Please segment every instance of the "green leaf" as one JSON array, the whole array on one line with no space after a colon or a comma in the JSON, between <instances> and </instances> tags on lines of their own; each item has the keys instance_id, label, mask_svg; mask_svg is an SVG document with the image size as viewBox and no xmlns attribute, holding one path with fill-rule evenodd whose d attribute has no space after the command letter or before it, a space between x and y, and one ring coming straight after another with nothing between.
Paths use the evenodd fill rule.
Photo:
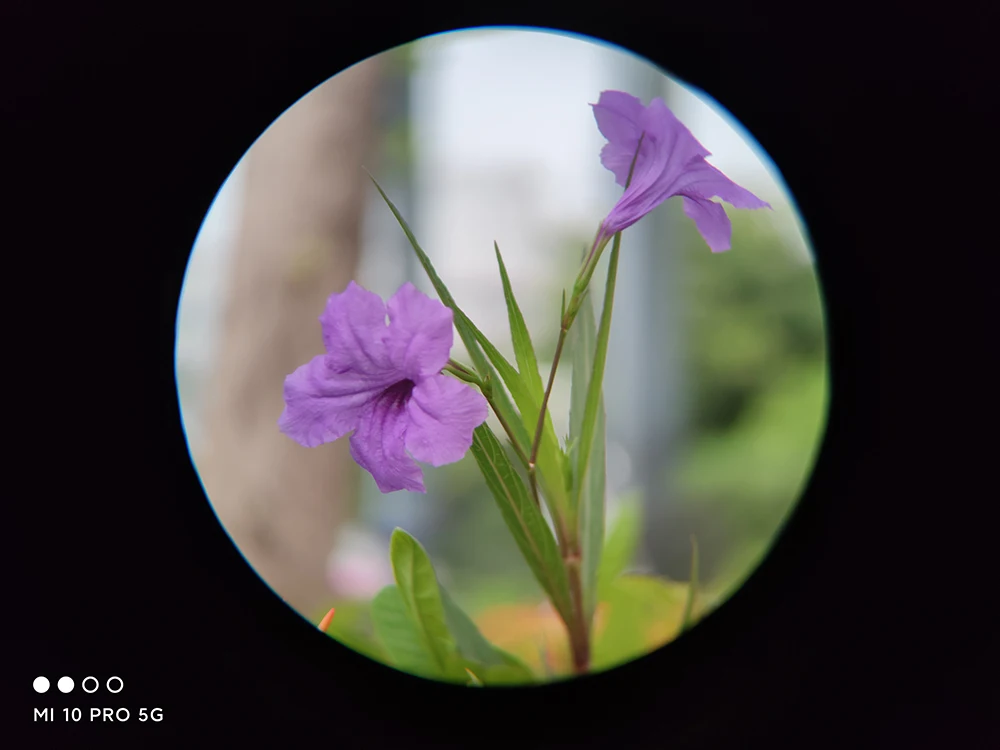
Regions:
<instances>
[{"instance_id":1,"label":"green leaf","mask_svg":"<svg viewBox=\"0 0 1000 750\"><path fill-rule=\"evenodd\" d=\"M444 304L452 309L456 307L455 301L445 285L436 272L428 257L419 244L405 220L373 176L369 172L369 177L397 220L418 257L436 291Z\"/></svg>"},{"instance_id":2,"label":"green leaf","mask_svg":"<svg viewBox=\"0 0 1000 750\"><path fill-rule=\"evenodd\" d=\"M496 684L531 683L536 680L530 668L514 656L493 645L483 636L474 622L455 602L444 587L440 587L444 605L447 623L456 640L459 653L466 662L466 667L474 670L487 685Z\"/></svg>"},{"instance_id":3,"label":"green leaf","mask_svg":"<svg viewBox=\"0 0 1000 750\"><path fill-rule=\"evenodd\" d=\"M482 424L474 432L471 450L506 523L536 578L564 620L568 620L571 610L568 580L555 539L539 508L535 505L524 482L516 472L503 448L487 424Z\"/></svg>"},{"instance_id":4,"label":"green leaf","mask_svg":"<svg viewBox=\"0 0 1000 750\"><path fill-rule=\"evenodd\" d=\"M540 405L544 392L544 388L531 338L515 296L498 244L494 242L495 251L501 277L518 370L531 395Z\"/></svg>"},{"instance_id":5,"label":"green leaf","mask_svg":"<svg viewBox=\"0 0 1000 750\"><path fill-rule=\"evenodd\" d=\"M373 176L369 175L374 185L400 225L443 304L452 309L456 328L480 377L497 382L497 375L479 345L479 341L490 343L458 306L450 292L435 270L429 258L419 244L405 220ZM511 427L520 446L527 455L531 439L505 391L496 386L493 390L493 400L497 409Z\"/></svg>"},{"instance_id":6,"label":"green leaf","mask_svg":"<svg viewBox=\"0 0 1000 750\"><path fill-rule=\"evenodd\" d=\"M425 650L430 654L439 673L446 678L464 680L465 674L458 655L457 644L447 624L439 585L428 555L418 541L398 527L393 532L390 542L390 557L396 583L410 618L416 626Z\"/></svg>"},{"instance_id":7,"label":"green leaf","mask_svg":"<svg viewBox=\"0 0 1000 750\"><path fill-rule=\"evenodd\" d=\"M406 605L396 584L381 589L372 602L372 617L376 636L385 650L389 663L394 667L419 676L437 678L445 677L428 650L416 626L408 615Z\"/></svg>"},{"instance_id":8,"label":"green leaf","mask_svg":"<svg viewBox=\"0 0 1000 750\"><path fill-rule=\"evenodd\" d=\"M623 498L621 509L614 523L607 533L598 572L598 600L607 599L612 582L623 574L634 561L639 538L639 534L642 518L642 508L639 495L635 494L627 498Z\"/></svg>"},{"instance_id":9,"label":"green leaf","mask_svg":"<svg viewBox=\"0 0 1000 750\"><path fill-rule=\"evenodd\" d=\"M565 482L566 471L562 452L548 410L543 423L543 430L536 462L542 488L554 515L568 508L569 499ZM469 322L474 335L510 392L520 412L520 426L528 436L526 453L530 453L541 404L541 396L536 400L519 374L498 349L473 325Z\"/></svg>"},{"instance_id":10,"label":"green leaf","mask_svg":"<svg viewBox=\"0 0 1000 750\"><path fill-rule=\"evenodd\" d=\"M515 664L519 664L515 657L503 651L489 642L481 633L473 620L458 605L444 587L440 586L441 594L448 626L455 638L459 652L464 658L486 666L495 666Z\"/></svg>"},{"instance_id":11,"label":"green leaf","mask_svg":"<svg viewBox=\"0 0 1000 750\"><path fill-rule=\"evenodd\" d=\"M688 630L694 623L694 618L693 613L698 584L698 567L699 562L698 547L696 538L692 533L691 538L692 549L691 568L691 575L688 587L688 593L681 625L680 632Z\"/></svg>"},{"instance_id":12,"label":"green leaf","mask_svg":"<svg viewBox=\"0 0 1000 750\"><path fill-rule=\"evenodd\" d=\"M669 626L670 620L679 621L687 586L653 577L626 575L618 578L609 586L608 597L602 602L607 608L606 622L593 647L592 664L594 669L607 669L643 656L670 638L675 631L668 631L663 625ZM653 630L662 630L660 638L654 638Z\"/></svg>"},{"instance_id":13,"label":"green leaf","mask_svg":"<svg viewBox=\"0 0 1000 750\"><path fill-rule=\"evenodd\" d=\"M580 449L591 390L590 383L593 376L597 334L591 295L586 294L569 335L572 355L572 381L569 441L573 481L573 507L578 515L581 545L584 610L588 618L592 617L597 599L598 573L604 540L604 526L606 483L604 407L602 388L597 388L597 418L593 432L593 447L588 459ZM589 466L583 462L589 459Z\"/></svg>"},{"instance_id":14,"label":"green leaf","mask_svg":"<svg viewBox=\"0 0 1000 750\"><path fill-rule=\"evenodd\" d=\"M490 644L437 580L429 559L419 542L398 528L393 535L389 550L398 583L381 590L371 605L376 634L392 666L417 675L453 681L466 681L470 675L481 684L525 684L534 682L533 671L514 656Z\"/></svg>"},{"instance_id":15,"label":"green leaf","mask_svg":"<svg viewBox=\"0 0 1000 750\"><path fill-rule=\"evenodd\" d=\"M537 400L531 397L531 389L522 384L520 375L459 307L402 216L375 179L369 174L376 188L400 225L442 302L453 310L455 326L479 375L494 382L492 399L496 408L510 427L519 446L525 455L529 455L541 402L541 396ZM564 483L563 458L550 419L547 414L537 462L542 488L549 502L559 508L565 508L569 498ZM498 376L509 390L520 412L516 410L503 388L499 387Z\"/></svg>"},{"instance_id":16,"label":"green leaf","mask_svg":"<svg viewBox=\"0 0 1000 750\"><path fill-rule=\"evenodd\" d=\"M472 620L457 604L442 585L440 588L447 624L456 641L459 653L466 659L485 665L497 665L505 663L493 646L486 639Z\"/></svg>"},{"instance_id":17,"label":"green leaf","mask_svg":"<svg viewBox=\"0 0 1000 750\"><path fill-rule=\"evenodd\" d=\"M617 233L615 237L610 255L602 314L598 330L591 374L589 379L582 423L579 432L579 439L574 488L573 507L580 508L583 487L587 486L586 473L589 469L592 455L603 448L603 414L604 410L602 390L615 292L621 233ZM585 297L581 310L589 302ZM596 439L597 434L601 434L601 440Z\"/></svg>"}]
</instances>

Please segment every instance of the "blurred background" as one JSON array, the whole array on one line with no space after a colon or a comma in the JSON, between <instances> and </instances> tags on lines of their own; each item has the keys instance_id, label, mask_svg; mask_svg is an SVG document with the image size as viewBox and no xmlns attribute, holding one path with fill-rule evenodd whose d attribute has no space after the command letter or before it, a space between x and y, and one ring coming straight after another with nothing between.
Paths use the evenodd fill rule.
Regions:
<instances>
[{"instance_id":1,"label":"blurred background","mask_svg":"<svg viewBox=\"0 0 1000 750\"><path fill-rule=\"evenodd\" d=\"M622 49L581 37L518 29L475 29L430 37L369 59L327 81L292 105L250 148L221 189L195 242L181 297L177 329L177 376L181 409L191 454L216 514L252 567L291 607L313 622L336 605L333 635L359 651L379 657L366 606L381 587L392 582L387 545L392 529L400 525L424 544L448 590L494 642L534 662L536 639L562 637L538 586L512 540L471 456L449 467L424 469L428 492L382 494L349 457L346 440L309 450L278 432L284 376L323 350L318 318L329 295L354 280L387 299L405 280L434 295L395 220L361 168L371 170L408 221L459 304L512 361L513 355L492 242L498 241L546 374L557 335L560 291L571 284L582 252L622 190L598 160L603 141L589 106L604 89L624 89L645 101L661 96L712 154L709 161L775 207L773 211L728 211L733 224L733 250L713 255L673 199L624 233L607 373L609 521L628 500L642 508L642 538L635 569L677 580L688 580L691 534L698 536L705 601L716 606L742 582L769 548L804 486L821 440L826 408L827 376L821 294L807 239L778 171L747 133L713 100ZM567 433L570 370L564 367L550 403L558 435ZM599 311L604 263L593 284ZM453 358L469 362L457 336Z\"/></svg>"}]
</instances>

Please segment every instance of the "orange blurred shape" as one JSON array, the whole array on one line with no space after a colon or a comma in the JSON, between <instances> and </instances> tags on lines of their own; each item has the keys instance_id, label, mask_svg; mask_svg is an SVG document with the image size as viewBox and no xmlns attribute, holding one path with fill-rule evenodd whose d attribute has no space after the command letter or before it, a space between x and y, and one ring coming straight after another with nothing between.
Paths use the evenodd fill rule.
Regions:
<instances>
[{"instance_id":1,"label":"orange blurred shape","mask_svg":"<svg viewBox=\"0 0 1000 750\"><path fill-rule=\"evenodd\" d=\"M484 609L476 619L480 631L490 642L520 658L541 675L546 671L542 663L542 654L546 654L550 662L549 668L555 675L568 675L573 672L565 624L547 602L541 605L500 605ZM644 614L645 652L650 652L666 644L678 635L683 615L683 603L686 596L686 585L672 582L662 582L664 592L670 594L650 603ZM595 610L591 643L596 643L602 636L612 609L610 603L600 602ZM697 597L694 609L695 615L700 615L705 605Z\"/></svg>"},{"instance_id":2,"label":"orange blurred shape","mask_svg":"<svg viewBox=\"0 0 1000 750\"><path fill-rule=\"evenodd\" d=\"M325 633L327 632L335 613L335 608L331 608L327 614L323 617L318 626L321 631Z\"/></svg>"},{"instance_id":3,"label":"orange blurred shape","mask_svg":"<svg viewBox=\"0 0 1000 750\"><path fill-rule=\"evenodd\" d=\"M547 603L540 605L499 605L485 609L477 619L478 626L485 638L500 648L518 657L539 673L544 673L541 654L546 652L549 662L548 668L558 676L572 673L572 664L565 625L556 612ZM602 625L602 611L598 608L595 625Z\"/></svg>"}]
</instances>

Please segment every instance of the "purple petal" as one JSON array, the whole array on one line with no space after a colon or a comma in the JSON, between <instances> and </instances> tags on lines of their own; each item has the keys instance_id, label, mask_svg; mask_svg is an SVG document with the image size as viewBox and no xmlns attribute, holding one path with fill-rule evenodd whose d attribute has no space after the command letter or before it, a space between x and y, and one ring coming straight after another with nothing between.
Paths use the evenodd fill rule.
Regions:
<instances>
[{"instance_id":1,"label":"purple petal","mask_svg":"<svg viewBox=\"0 0 1000 750\"><path fill-rule=\"evenodd\" d=\"M711 202L709 198L718 197L738 208L761 208L770 206L728 178L703 158L711 154L658 98L643 109L638 99L618 92L605 92L600 99L609 101L600 114L608 123L598 126L610 138L602 153L602 163L616 173L616 179L622 185L637 144L636 130L644 134L642 149L637 160L631 183L602 224L603 235L609 236L634 224L673 195L685 195L684 211L692 218L713 251L719 252L730 247L731 226L723 208ZM625 149L629 144L632 149L626 162ZM595 117L599 111L595 104Z\"/></svg>"},{"instance_id":2,"label":"purple petal","mask_svg":"<svg viewBox=\"0 0 1000 750\"><path fill-rule=\"evenodd\" d=\"M679 171L694 160L703 159L711 154L665 104L662 99L656 98L651 101L650 105L646 108L642 122L644 131L653 136L658 148L668 152L671 170Z\"/></svg>"},{"instance_id":3,"label":"purple petal","mask_svg":"<svg viewBox=\"0 0 1000 750\"><path fill-rule=\"evenodd\" d=\"M404 489L416 492L425 492L421 470L405 452L405 438L409 422L406 405L412 385L409 381L405 381L384 392L362 411L359 426L350 439L350 451L355 461L372 475L380 491L386 493Z\"/></svg>"},{"instance_id":4,"label":"purple petal","mask_svg":"<svg viewBox=\"0 0 1000 750\"><path fill-rule=\"evenodd\" d=\"M364 408L385 389L385 384L356 373L339 373L331 365L330 355L320 355L298 368L285 378L284 387L285 408L279 419L278 425L281 431L305 447L313 447L336 440L357 427Z\"/></svg>"},{"instance_id":5,"label":"purple petal","mask_svg":"<svg viewBox=\"0 0 1000 750\"><path fill-rule=\"evenodd\" d=\"M488 406L485 398L469 386L445 375L436 375L421 382L414 388L407 407L409 426L406 433L406 446L412 456L418 460L437 466L455 462L461 459L471 446L473 430L486 420L488 413Z\"/></svg>"},{"instance_id":6,"label":"purple petal","mask_svg":"<svg viewBox=\"0 0 1000 750\"><path fill-rule=\"evenodd\" d=\"M393 365L384 342L388 336L385 305L380 297L351 281L342 293L331 295L320 319L323 332L323 340L334 368L343 372L349 371L363 374L374 381L381 381L385 386L402 379L401 373Z\"/></svg>"},{"instance_id":7,"label":"purple petal","mask_svg":"<svg viewBox=\"0 0 1000 750\"><path fill-rule=\"evenodd\" d=\"M407 281L387 303L390 322L386 339L387 350L394 367L405 377L417 382L440 372L448 360L453 343L453 312L440 302L425 295Z\"/></svg>"},{"instance_id":8,"label":"purple petal","mask_svg":"<svg viewBox=\"0 0 1000 750\"><path fill-rule=\"evenodd\" d=\"M641 164L637 161L632 181L602 224L608 234L613 234L630 226L642 218L670 196L669 190L664 189L665 178L670 175L670 152L658 146L655 141L651 139L651 153Z\"/></svg>"},{"instance_id":9,"label":"purple petal","mask_svg":"<svg viewBox=\"0 0 1000 750\"><path fill-rule=\"evenodd\" d=\"M694 220L699 231L713 252L720 252L730 249L731 235L731 224L722 206L708 199L718 197L737 208L746 209L771 208L769 204L755 196L749 191L733 182L714 166L702 161L691 165L675 182L672 191L684 196L684 213Z\"/></svg>"},{"instance_id":10,"label":"purple petal","mask_svg":"<svg viewBox=\"0 0 1000 750\"><path fill-rule=\"evenodd\" d=\"M639 98L622 91L608 90L600 94L598 102L592 105L600 132L611 142L626 144L631 139L633 143L633 151L641 130L641 122L646 109Z\"/></svg>"},{"instance_id":11,"label":"purple petal","mask_svg":"<svg viewBox=\"0 0 1000 750\"><path fill-rule=\"evenodd\" d=\"M740 209L772 208L769 204L735 183L719 170L707 162L701 161L690 165L671 187L672 193L706 199L717 197Z\"/></svg>"},{"instance_id":12,"label":"purple petal","mask_svg":"<svg viewBox=\"0 0 1000 750\"><path fill-rule=\"evenodd\" d=\"M646 140L650 141L650 155L637 162L633 180L619 202L627 211L620 212L632 223L647 214L670 197L677 194L675 186L687 171L699 164L705 164L703 157L710 154L673 114L660 99L654 99L644 114L645 134L643 152Z\"/></svg>"},{"instance_id":13,"label":"purple petal","mask_svg":"<svg viewBox=\"0 0 1000 750\"><path fill-rule=\"evenodd\" d=\"M624 186L643 130L642 124L645 108L637 97L618 91L603 91L600 96L598 103L591 105L600 131L608 140L601 152L601 160L603 165L615 174L617 183ZM649 150L644 141L643 152L637 162L637 168L642 163L644 155Z\"/></svg>"},{"instance_id":14,"label":"purple petal","mask_svg":"<svg viewBox=\"0 0 1000 750\"><path fill-rule=\"evenodd\" d=\"M677 192L671 188L690 164L702 162L708 152L666 106L661 99L655 99L637 114L631 109L628 116L637 120L637 129L643 136L642 148L636 161L631 183L603 223L608 234L613 234L633 224ZM638 141L638 134L635 139L607 144L602 151L602 162L615 173L617 182L624 185ZM619 127L619 132L623 132L625 127Z\"/></svg>"},{"instance_id":15,"label":"purple petal","mask_svg":"<svg viewBox=\"0 0 1000 750\"><path fill-rule=\"evenodd\" d=\"M731 234L732 230L730 221L722 205L703 198L694 198L685 196L683 202L684 213L690 218L694 220L698 230L713 252L722 252L730 249Z\"/></svg>"}]
</instances>

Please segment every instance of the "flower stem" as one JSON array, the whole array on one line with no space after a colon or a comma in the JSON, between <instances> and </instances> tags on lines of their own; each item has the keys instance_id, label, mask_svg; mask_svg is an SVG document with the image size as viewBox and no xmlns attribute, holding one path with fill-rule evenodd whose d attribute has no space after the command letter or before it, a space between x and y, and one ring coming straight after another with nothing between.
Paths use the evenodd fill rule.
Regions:
<instances>
[{"instance_id":1,"label":"flower stem","mask_svg":"<svg viewBox=\"0 0 1000 750\"><path fill-rule=\"evenodd\" d=\"M609 236L601 222L591 248L575 280L569 305L566 306L564 292L560 331L547 383L542 400L527 465L532 494L538 504L536 465L548 404L567 335L581 306L600 257L610 241L614 239L609 266L604 308L600 324L602 335L606 341L610 323L616 280L621 231ZM574 673L585 674L590 666L590 623L584 606L582 586L578 512L571 502L569 525L561 515L553 519L564 564L569 580L572 611L570 618L565 621L570 641ZM595 353L592 378L603 381L606 350ZM645 131L640 136L625 184L626 191L631 183L640 150L645 136ZM588 455L590 446L584 446L584 456ZM585 457L580 465L588 465Z\"/></svg>"},{"instance_id":2,"label":"flower stem","mask_svg":"<svg viewBox=\"0 0 1000 750\"><path fill-rule=\"evenodd\" d=\"M581 559L579 553L573 552L563 559L568 573L573 614L571 622L567 623L574 673L579 674L585 674L589 671L590 663L590 630L583 603L581 572Z\"/></svg>"},{"instance_id":3,"label":"flower stem","mask_svg":"<svg viewBox=\"0 0 1000 750\"><path fill-rule=\"evenodd\" d=\"M453 360L449 359L443 370L453 375L458 379L478 387L487 401L508 437L512 447L523 465L527 470L529 463L528 459L514 435L509 423L503 416L492 395L492 389L470 369ZM538 505L537 493L534 497L536 505Z\"/></svg>"},{"instance_id":4,"label":"flower stem","mask_svg":"<svg viewBox=\"0 0 1000 750\"><path fill-rule=\"evenodd\" d=\"M546 411L565 340L579 310L601 254L612 237L605 235L603 221L599 228L589 253L574 284L573 293L568 307L563 312L558 340L546 388L543 397L528 462L528 469L533 497L537 501L536 461L544 425ZM630 167L625 186L626 191L631 183L640 150L645 136L644 131L640 136ZM621 235L620 231L614 235L615 249L619 246Z\"/></svg>"},{"instance_id":5,"label":"flower stem","mask_svg":"<svg viewBox=\"0 0 1000 750\"><path fill-rule=\"evenodd\" d=\"M561 326L547 385L544 392L531 448L530 456L527 465L532 494L538 503L536 468L536 462L544 426L544 422L548 403L554 383L555 376L569 328L566 317L564 316Z\"/></svg>"},{"instance_id":6,"label":"flower stem","mask_svg":"<svg viewBox=\"0 0 1000 750\"><path fill-rule=\"evenodd\" d=\"M511 444L516 454L526 469L531 473L529 467L529 461L523 450L517 441L509 424L501 413L492 396L487 396L487 401L508 437ZM536 493L532 493L536 505L540 504Z\"/></svg>"},{"instance_id":7,"label":"flower stem","mask_svg":"<svg viewBox=\"0 0 1000 750\"><path fill-rule=\"evenodd\" d=\"M477 386L482 386L482 380L471 370L455 360L449 359L443 370L455 375L459 379Z\"/></svg>"},{"instance_id":8,"label":"flower stem","mask_svg":"<svg viewBox=\"0 0 1000 750\"><path fill-rule=\"evenodd\" d=\"M586 258L578 276L574 291L579 288L581 292L587 288L595 270L602 253L611 237L605 233L604 222L599 227L590 251ZM626 191L631 184L640 151L646 133L642 132L640 136L630 166L625 185Z\"/></svg>"}]
</instances>

